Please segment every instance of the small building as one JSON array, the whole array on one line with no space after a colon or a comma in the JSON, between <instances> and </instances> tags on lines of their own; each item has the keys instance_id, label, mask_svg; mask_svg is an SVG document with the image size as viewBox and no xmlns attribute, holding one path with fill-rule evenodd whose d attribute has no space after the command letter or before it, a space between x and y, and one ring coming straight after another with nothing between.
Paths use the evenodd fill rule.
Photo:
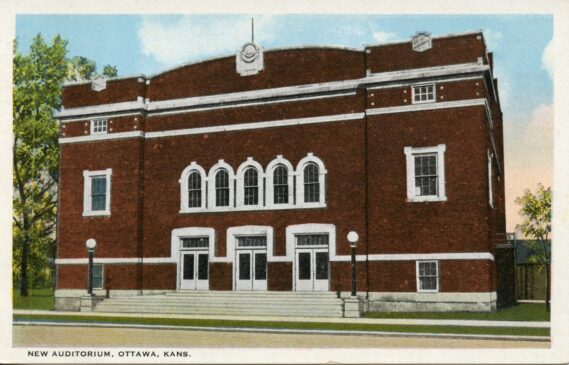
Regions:
<instances>
[{"instance_id":1,"label":"small building","mask_svg":"<svg viewBox=\"0 0 569 365\"><path fill-rule=\"evenodd\" d=\"M359 235L356 251L357 291L367 310L495 310L499 296L498 245L505 243L503 123L491 52L487 50L482 31L436 37L422 32L408 41L366 46L362 49L326 47L303 47L269 50L248 42L234 55L188 64L150 76L143 75L69 83L63 87L63 109L59 112L61 153L56 308L77 310L87 287L87 252L83 243L90 238L97 240L93 283L98 293L110 291L112 296L143 295L181 291L332 292L343 298L351 292L351 257L346 235L353 230Z\"/></svg>"}]
</instances>

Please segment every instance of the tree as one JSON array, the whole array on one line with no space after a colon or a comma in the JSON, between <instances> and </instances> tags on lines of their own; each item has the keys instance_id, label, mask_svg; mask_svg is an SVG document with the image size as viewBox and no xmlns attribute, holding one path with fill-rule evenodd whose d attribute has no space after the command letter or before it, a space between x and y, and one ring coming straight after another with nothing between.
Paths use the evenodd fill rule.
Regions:
<instances>
[{"instance_id":1,"label":"tree","mask_svg":"<svg viewBox=\"0 0 569 365\"><path fill-rule=\"evenodd\" d=\"M534 239L528 245L532 252L529 261L545 266L546 273L545 277L546 283L546 310L550 311L550 274L551 254L549 244L549 238L551 231L551 220L552 216L551 209L552 193L550 187L546 188L541 184L538 184L538 188L535 194L526 189L523 196L516 198L515 203L521 206L519 213L524 218L523 223L517 226L525 236Z\"/></svg>"},{"instance_id":2,"label":"tree","mask_svg":"<svg viewBox=\"0 0 569 365\"><path fill-rule=\"evenodd\" d=\"M32 41L29 54L23 55L18 52L17 40L14 44L13 75L13 219L13 268L14 281L19 279L20 295L28 296L29 274L27 270L31 269L33 280L46 282L46 268L49 272L50 258L54 258L55 250L55 232L57 213L57 190L59 161L58 126L53 116L53 112L61 107L61 84L67 80L84 80L96 76L96 63L83 57L66 58L67 42L58 35L48 45L39 33ZM116 75L116 68L109 66L105 72Z\"/></svg>"}]
</instances>

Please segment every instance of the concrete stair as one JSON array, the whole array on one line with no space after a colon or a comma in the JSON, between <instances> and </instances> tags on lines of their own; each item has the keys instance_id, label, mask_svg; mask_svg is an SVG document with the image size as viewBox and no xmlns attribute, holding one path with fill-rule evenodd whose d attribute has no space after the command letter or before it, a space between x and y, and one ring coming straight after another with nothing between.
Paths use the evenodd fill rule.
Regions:
<instances>
[{"instance_id":1,"label":"concrete stair","mask_svg":"<svg viewBox=\"0 0 569 365\"><path fill-rule=\"evenodd\" d=\"M343 300L337 297L336 293L330 292L276 292L214 291L179 291L165 294L110 298L98 303L92 311L99 312L176 314L207 315L273 316L320 317L343 317Z\"/></svg>"}]
</instances>

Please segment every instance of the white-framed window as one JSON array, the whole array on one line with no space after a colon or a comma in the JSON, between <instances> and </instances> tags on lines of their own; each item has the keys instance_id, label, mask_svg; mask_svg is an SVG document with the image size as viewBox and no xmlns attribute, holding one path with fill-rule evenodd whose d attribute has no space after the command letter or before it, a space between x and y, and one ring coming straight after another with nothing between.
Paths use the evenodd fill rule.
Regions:
<instances>
[{"instance_id":1,"label":"white-framed window","mask_svg":"<svg viewBox=\"0 0 569 365\"><path fill-rule=\"evenodd\" d=\"M107 132L107 124L108 122L106 118L99 118L95 119L92 119L90 123L90 133L93 134L106 134Z\"/></svg>"},{"instance_id":2,"label":"white-framed window","mask_svg":"<svg viewBox=\"0 0 569 365\"><path fill-rule=\"evenodd\" d=\"M317 157L312 153L307 153L309 154L298 162L296 171L297 171L296 187L297 197L296 201L297 205L304 207L317 206L325 206L326 178L327 171L326 170L323 161Z\"/></svg>"},{"instance_id":3,"label":"white-framed window","mask_svg":"<svg viewBox=\"0 0 569 365\"><path fill-rule=\"evenodd\" d=\"M421 85L416 85L412 86L412 100L413 104L435 102L436 100L436 90L434 84L423 84Z\"/></svg>"},{"instance_id":4,"label":"white-framed window","mask_svg":"<svg viewBox=\"0 0 569 365\"><path fill-rule=\"evenodd\" d=\"M417 261L416 264L417 292L439 292L439 264L436 260L434 261Z\"/></svg>"},{"instance_id":5,"label":"white-framed window","mask_svg":"<svg viewBox=\"0 0 569 365\"><path fill-rule=\"evenodd\" d=\"M180 188L180 213L201 211L205 209L207 196L206 193L206 186L207 176L204 169L194 161L184 169L179 180Z\"/></svg>"},{"instance_id":6,"label":"white-framed window","mask_svg":"<svg viewBox=\"0 0 569 365\"><path fill-rule=\"evenodd\" d=\"M256 161L252 157L248 157L246 161L241 164L237 170L236 176L237 186L236 194L237 208L249 209L259 208L264 205L264 177L263 167Z\"/></svg>"},{"instance_id":7,"label":"white-framed window","mask_svg":"<svg viewBox=\"0 0 569 365\"><path fill-rule=\"evenodd\" d=\"M267 178L266 182L267 192L267 197L266 206L271 207L283 207L292 206L294 203L293 199L294 197L294 186L293 182L294 178L294 170L292 164L287 160L282 157L282 155L278 155L277 158L270 162L267 168Z\"/></svg>"},{"instance_id":8,"label":"white-framed window","mask_svg":"<svg viewBox=\"0 0 569 365\"><path fill-rule=\"evenodd\" d=\"M235 207L234 202L234 190L235 176L232 167L223 160L219 160L215 165L210 168L208 176L208 207L212 210L229 210Z\"/></svg>"},{"instance_id":9,"label":"white-framed window","mask_svg":"<svg viewBox=\"0 0 569 365\"><path fill-rule=\"evenodd\" d=\"M111 214L110 210L111 192L111 181L112 169L110 169L95 171L89 171L85 170L83 173L84 181L83 216L107 216Z\"/></svg>"},{"instance_id":10,"label":"white-framed window","mask_svg":"<svg viewBox=\"0 0 569 365\"><path fill-rule=\"evenodd\" d=\"M406 156L407 184L407 198L409 202L447 201L445 186L445 168L444 155L446 148L445 144L441 144L433 147L422 147L418 148L410 147L405 147L404 152Z\"/></svg>"},{"instance_id":11,"label":"white-framed window","mask_svg":"<svg viewBox=\"0 0 569 365\"><path fill-rule=\"evenodd\" d=\"M493 155L488 149L487 153L488 163L488 188L489 200L489 204L492 208L494 207L493 196L493 178L492 169Z\"/></svg>"}]
</instances>

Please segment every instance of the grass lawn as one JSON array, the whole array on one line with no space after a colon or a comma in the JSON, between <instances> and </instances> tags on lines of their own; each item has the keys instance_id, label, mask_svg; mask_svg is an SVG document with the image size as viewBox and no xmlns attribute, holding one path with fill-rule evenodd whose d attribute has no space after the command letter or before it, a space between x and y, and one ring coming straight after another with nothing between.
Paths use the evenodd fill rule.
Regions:
<instances>
[{"instance_id":1,"label":"grass lawn","mask_svg":"<svg viewBox=\"0 0 569 365\"><path fill-rule=\"evenodd\" d=\"M119 317L91 316L87 317L78 315L14 315L14 321L45 321L83 323L113 323L159 325L220 327L269 329L311 329L315 330L360 331L403 332L426 333L457 334L515 335L528 336L550 336L550 331L546 328L471 327L463 326L433 326L368 324L346 323L289 322L253 321L234 320L200 319L156 318Z\"/></svg>"},{"instance_id":2,"label":"grass lawn","mask_svg":"<svg viewBox=\"0 0 569 365\"><path fill-rule=\"evenodd\" d=\"M54 308L54 294L52 288L36 289L29 289L28 297L21 297L18 288L13 289L13 308L16 309L51 310Z\"/></svg>"},{"instance_id":3,"label":"grass lawn","mask_svg":"<svg viewBox=\"0 0 569 365\"><path fill-rule=\"evenodd\" d=\"M453 319L476 320L518 321L550 321L550 313L546 311L545 304L539 303L520 303L520 304L494 312L381 312L367 313L366 318L402 318L425 319Z\"/></svg>"}]
</instances>

